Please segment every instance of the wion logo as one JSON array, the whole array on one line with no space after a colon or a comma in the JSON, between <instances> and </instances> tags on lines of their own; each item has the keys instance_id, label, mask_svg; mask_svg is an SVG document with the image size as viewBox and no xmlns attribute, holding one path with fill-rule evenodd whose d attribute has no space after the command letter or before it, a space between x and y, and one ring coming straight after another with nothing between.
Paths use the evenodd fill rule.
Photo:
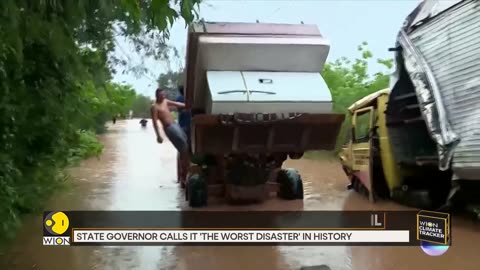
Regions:
<instances>
[{"instance_id":1,"label":"wion logo","mask_svg":"<svg viewBox=\"0 0 480 270\"><path fill-rule=\"evenodd\" d=\"M436 244L443 245L450 245L450 215L446 213L427 211L422 210L417 215L417 240Z\"/></svg>"},{"instance_id":2,"label":"wion logo","mask_svg":"<svg viewBox=\"0 0 480 270\"><path fill-rule=\"evenodd\" d=\"M44 215L43 226L44 230L43 239L43 245L70 245L70 238L68 230L69 228L69 219L67 215L63 212L46 212Z\"/></svg>"}]
</instances>

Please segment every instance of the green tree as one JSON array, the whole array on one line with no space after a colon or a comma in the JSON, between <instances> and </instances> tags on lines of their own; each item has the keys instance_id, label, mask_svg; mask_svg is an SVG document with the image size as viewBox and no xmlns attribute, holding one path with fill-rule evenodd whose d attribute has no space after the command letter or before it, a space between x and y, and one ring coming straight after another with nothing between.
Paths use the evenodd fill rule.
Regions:
<instances>
[{"instance_id":1,"label":"green tree","mask_svg":"<svg viewBox=\"0 0 480 270\"><path fill-rule=\"evenodd\" d=\"M132 105L133 117L138 118L149 118L150 116L150 108L153 102L149 97L140 94L135 97L135 98Z\"/></svg>"},{"instance_id":2,"label":"green tree","mask_svg":"<svg viewBox=\"0 0 480 270\"><path fill-rule=\"evenodd\" d=\"M158 83L159 87L165 90L169 99L175 99L179 94L178 90L178 86L184 84L184 78L183 80L184 73L184 69L177 71L169 71L165 73L160 74L158 78Z\"/></svg>"},{"instance_id":3,"label":"green tree","mask_svg":"<svg viewBox=\"0 0 480 270\"><path fill-rule=\"evenodd\" d=\"M130 86L126 85L121 85L113 83L108 83L105 88L105 91L109 101L109 111L111 115L120 115L125 118L131 108L136 97L136 93L134 89Z\"/></svg>"},{"instance_id":4,"label":"green tree","mask_svg":"<svg viewBox=\"0 0 480 270\"><path fill-rule=\"evenodd\" d=\"M122 113L132 105L135 95L131 88L111 83L113 67L121 62L110 56L115 46L115 37L121 35L133 41L137 52L162 58L166 49L165 41L169 36L168 28L178 19L182 18L188 23L195 18L195 6L200 0L180 0L172 1L150 0L94 1L86 0L71 1L63 0L36 1L18 0L2 0L0 4L0 91L0 189L0 218L2 222L0 229L0 240L9 237L19 223L21 214L40 208L43 200L48 197L55 188L63 182L62 172L73 156L85 157L92 153L98 153L93 131L99 131L111 114Z\"/></svg>"},{"instance_id":5,"label":"green tree","mask_svg":"<svg viewBox=\"0 0 480 270\"><path fill-rule=\"evenodd\" d=\"M361 56L353 61L346 58L342 58L331 63L326 64L322 73L325 80L331 91L334 104L334 111L338 113L347 113L348 107L358 100L374 92L387 88L389 84L389 74L393 64L393 60L377 59L377 63L383 66L386 70L385 72L379 72L370 77L368 70L368 62L373 58L373 54L367 49L368 44L364 42L357 48ZM349 124L351 119L347 116L342 126L337 142L337 150L345 141L349 132Z\"/></svg>"}]
</instances>

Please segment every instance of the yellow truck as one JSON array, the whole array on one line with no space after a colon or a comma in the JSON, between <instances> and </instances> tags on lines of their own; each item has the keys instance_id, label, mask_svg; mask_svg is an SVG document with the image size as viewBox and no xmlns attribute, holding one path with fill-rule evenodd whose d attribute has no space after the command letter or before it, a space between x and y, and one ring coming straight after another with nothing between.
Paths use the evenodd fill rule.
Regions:
<instances>
[{"instance_id":1,"label":"yellow truck","mask_svg":"<svg viewBox=\"0 0 480 270\"><path fill-rule=\"evenodd\" d=\"M444 204L450 191L451 172L439 170L435 161L434 153L435 149L433 143L429 141L427 133L423 137L414 131L416 127L419 131L425 124L421 117L396 122L387 120L389 113L395 113L388 110L388 102L390 94L390 89L385 89L369 95L351 105L348 109L350 115L348 119L351 125L347 140L340 153L340 159L343 168L351 182L349 187L368 196L372 202L379 198L391 198L404 204L422 208L438 208ZM408 126L411 131L412 138L402 138L411 141L406 145L401 146L404 151L399 156L391 145L399 142L395 135L390 136L391 132L395 133L396 127ZM426 154L415 156L414 152ZM409 96L399 98L408 99ZM410 95L411 99L416 96Z\"/></svg>"},{"instance_id":2,"label":"yellow truck","mask_svg":"<svg viewBox=\"0 0 480 270\"><path fill-rule=\"evenodd\" d=\"M436 145L427 130L426 122L421 115L415 93L406 94L393 96L388 88L371 94L357 101L348 108L348 118L349 130L346 141L341 150L339 156L342 167L350 181L349 188L366 195L373 203L378 199L391 199L408 206L426 209L441 209L448 210L453 205L477 212L478 194L478 187L470 185L479 181L467 181L469 191L465 186L462 193L456 192L459 186L451 183L462 183L462 179L453 181L454 170L452 168L445 170L440 170ZM448 197L453 194L457 197Z\"/></svg>"}]
</instances>

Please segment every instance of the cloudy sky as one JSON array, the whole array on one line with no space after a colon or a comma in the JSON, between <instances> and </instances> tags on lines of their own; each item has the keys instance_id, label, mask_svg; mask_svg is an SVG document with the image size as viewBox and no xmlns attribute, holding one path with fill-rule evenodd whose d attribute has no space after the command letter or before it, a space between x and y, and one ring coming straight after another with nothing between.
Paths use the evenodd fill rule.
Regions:
<instances>
[{"instance_id":1,"label":"cloudy sky","mask_svg":"<svg viewBox=\"0 0 480 270\"><path fill-rule=\"evenodd\" d=\"M252 22L256 21L274 23L298 23L302 21L306 24L316 24L324 36L330 40L331 47L328 59L330 61L343 57L354 58L358 56L357 46L364 41L368 42L368 47L373 53L375 58L391 58L392 54L387 49L393 47L397 33L407 15L419 4L421 0L267 0L207 0L200 6L200 16L207 21L240 22ZM119 74L113 79L117 82L130 84L140 93L151 96L156 86L155 80L159 74L168 70L169 66L166 62L147 60L143 63L150 73L139 78L131 74ZM187 32L184 21L178 20L171 30L170 44L176 47L181 53L185 53L186 40ZM133 53L133 49L124 40L118 40L119 45L116 54L130 61L140 63L140 58ZM370 72L380 71L380 66L372 65ZM170 68L176 68L181 63L170 63Z\"/></svg>"}]
</instances>

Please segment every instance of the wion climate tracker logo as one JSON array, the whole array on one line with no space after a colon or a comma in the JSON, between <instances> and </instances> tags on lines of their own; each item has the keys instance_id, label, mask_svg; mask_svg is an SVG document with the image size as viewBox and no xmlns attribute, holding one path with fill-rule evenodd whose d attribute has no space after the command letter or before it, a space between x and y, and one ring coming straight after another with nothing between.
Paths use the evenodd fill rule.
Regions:
<instances>
[{"instance_id":1,"label":"wion climate tracker logo","mask_svg":"<svg viewBox=\"0 0 480 270\"><path fill-rule=\"evenodd\" d=\"M69 220L68 216L63 212L44 212L43 226L44 230L43 237L43 245L70 245Z\"/></svg>"},{"instance_id":2,"label":"wion climate tracker logo","mask_svg":"<svg viewBox=\"0 0 480 270\"><path fill-rule=\"evenodd\" d=\"M446 213L435 212L429 211L420 211L417 215L417 240L434 244L443 245L450 245L450 215Z\"/></svg>"}]
</instances>

